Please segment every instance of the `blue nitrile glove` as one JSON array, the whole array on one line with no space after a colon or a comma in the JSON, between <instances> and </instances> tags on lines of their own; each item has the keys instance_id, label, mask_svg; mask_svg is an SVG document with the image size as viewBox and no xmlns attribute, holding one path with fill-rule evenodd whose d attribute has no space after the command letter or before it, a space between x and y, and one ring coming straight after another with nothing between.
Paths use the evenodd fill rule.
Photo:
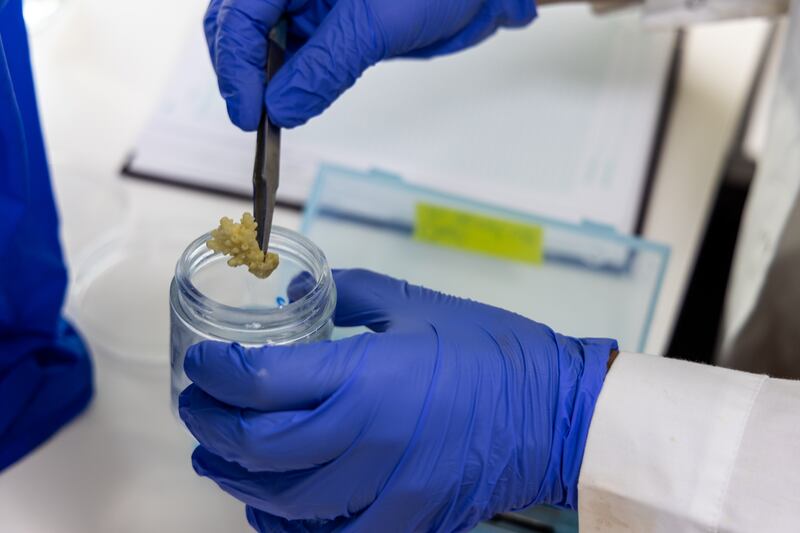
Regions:
<instances>
[{"instance_id":1,"label":"blue nitrile glove","mask_svg":"<svg viewBox=\"0 0 800 533\"><path fill-rule=\"evenodd\" d=\"M335 319L337 326L365 325L376 331L337 341L293 346L246 349L238 345L207 342L189 348L184 369L193 383L180 396L180 415L200 444L192 456L195 470L247 504L249 521L261 531L337 530L378 531L458 531L498 513L541 503L576 507L578 477L591 416L606 373L606 363L616 341L566 338L546 327L509 311L450 296L364 270L335 271L338 296Z\"/></svg>"},{"instance_id":2,"label":"blue nitrile glove","mask_svg":"<svg viewBox=\"0 0 800 533\"><path fill-rule=\"evenodd\" d=\"M0 469L4 468L45 440L86 406L92 394L91 364L79 336L60 316L67 278L58 238L58 225L38 116L20 0L0 1Z\"/></svg>"},{"instance_id":3,"label":"blue nitrile glove","mask_svg":"<svg viewBox=\"0 0 800 533\"><path fill-rule=\"evenodd\" d=\"M204 24L211 57L231 121L244 130L256 130L264 101L266 38L269 29L285 14L289 20L287 49L290 59L272 80L266 93L267 109L273 121L281 127L294 127L321 113L370 66L384 59L401 56L425 58L455 52L480 42L501 27L521 27L531 22L536 16L535 0L211 0Z\"/></svg>"}]
</instances>

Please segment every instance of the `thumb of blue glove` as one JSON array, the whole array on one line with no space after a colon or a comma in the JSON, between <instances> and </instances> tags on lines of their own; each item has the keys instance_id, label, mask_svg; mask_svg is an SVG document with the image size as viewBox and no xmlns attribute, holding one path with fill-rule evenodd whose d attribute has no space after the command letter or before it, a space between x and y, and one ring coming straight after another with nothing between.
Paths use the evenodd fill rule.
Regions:
<instances>
[{"instance_id":1,"label":"thumb of blue glove","mask_svg":"<svg viewBox=\"0 0 800 533\"><path fill-rule=\"evenodd\" d=\"M180 395L180 415L200 444L193 456L194 469L248 505L250 522L263 531L345 530L392 531L459 531L495 514L539 503L576 507L578 476L592 412L605 375L607 359L617 343L609 340L581 340L557 335L551 329L507 311L435 292L364 270L347 270L334 273L339 297L334 319L338 326L364 325L376 331L334 342L246 349L236 344L203 343L190 348L185 361L186 373L194 383Z\"/></svg>"},{"instance_id":2,"label":"thumb of blue glove","mask_svg":"<svg viewBox=\"0 0 800 533\"><path fill-rule=\"evenodd\" d=\"M273 121L281 127L294 127L319 114L356 81L365 69L383 59L394 57L429 57L453 52L476 44L502 27L517 27L529 24L537 14L534 0L342 0L212 0L207 11L204 24L209 49L221 92L226 101L231 121L244 130L256 130L264 100L265 70L268 31L284 14L289 20L288 61L270 83L266 95L267 109Z\"/></svg>"}]
</instances>

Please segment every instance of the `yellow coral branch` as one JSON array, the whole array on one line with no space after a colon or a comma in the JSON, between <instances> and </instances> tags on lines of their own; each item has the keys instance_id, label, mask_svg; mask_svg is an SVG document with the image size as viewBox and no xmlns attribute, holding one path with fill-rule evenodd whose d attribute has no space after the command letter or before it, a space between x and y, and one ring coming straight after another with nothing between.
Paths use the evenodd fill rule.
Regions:
<instances>
[{"instance_id":1,"label":"yellow coral branch","mask_svg":"<svg viewBox=\"0 0 800 533\"><path fill-rule=\"evenodd\" d=\"M222 217L219 227L211 232L211 237L206 244L209 249L216 252L231 256L227 264L233 267L242 265L247 266L249 271L257 277L262 279L266 278L278 267L279 261L278 255L270 252L264 253L260 248L256 240L257 230L257 224L252 214L244 213L239 224L227 217Z\"/></svg>"}]
</instances>

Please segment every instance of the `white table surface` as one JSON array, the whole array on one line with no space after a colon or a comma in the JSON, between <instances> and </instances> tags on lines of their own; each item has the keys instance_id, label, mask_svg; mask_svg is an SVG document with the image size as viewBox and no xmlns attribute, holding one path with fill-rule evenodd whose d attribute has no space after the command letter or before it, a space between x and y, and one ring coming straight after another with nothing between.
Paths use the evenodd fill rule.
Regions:
<instances>
[{"instance_id":1,"label":"white table surface","mask_svg":"<svg viewBox=\"0 0 800 533\"><path fill-rule=\"evenodd\" d=\"M101 217L114 215L134 229L145 219L156 224L195 228L198 235L222 214L239 214L247 203L118 177L118 170L149 115L191 25L200 23L205 0L68 0L61 13L32 34L36 77L54 181L62 214L64 240L68 259L75 261L103 227ZM247 530L242 505L219 492L211 482L196 477L188 464L192 443L168 410L168 364L128 365L95 353L97 396L88 412L24 460L0 475L0 531L27 532L104 532L165 531L210 532ZM650 352L661 353L670 335L718 177L731 127L735 122L765 25L757 21L714 26L691 31L663 161L659 171L644 235L672 246L672 257L648 346ZM299 213L278 209L275 223L294 229L299 225ZM106 190L110 201L96 208L80 197L91 190Z\"/></svg>"}]
</instances>

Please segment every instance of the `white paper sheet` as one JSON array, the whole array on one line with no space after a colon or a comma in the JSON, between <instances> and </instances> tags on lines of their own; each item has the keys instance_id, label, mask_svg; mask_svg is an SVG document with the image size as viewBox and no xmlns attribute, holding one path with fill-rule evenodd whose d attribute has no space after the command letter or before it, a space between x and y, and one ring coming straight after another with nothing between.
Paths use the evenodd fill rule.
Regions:
<instances>
[{"instance_id":1,"label":"white paper sheet","mask_svg":"<svg viewBox=\"0 0 800 533\"><path fill-rule=\"evenodd\" d=\"M636 12L597 18L583 6L545 10L530 29L502 32L480 46L457 55L425 61L391 60L371 69L322 116L297 129L283 132L280 200L303 203L322 161L362 168L379 168L432 187L516 209L572 221L588 220L628 232L634 231L674 40L674 33L649 33L641 27ZM242 133L228 122L224 104L219 96L200 30L189 42L163 100L141 137L129 170L239 194L250 194L255 135Z\"/></svg>"}]
</instances>

